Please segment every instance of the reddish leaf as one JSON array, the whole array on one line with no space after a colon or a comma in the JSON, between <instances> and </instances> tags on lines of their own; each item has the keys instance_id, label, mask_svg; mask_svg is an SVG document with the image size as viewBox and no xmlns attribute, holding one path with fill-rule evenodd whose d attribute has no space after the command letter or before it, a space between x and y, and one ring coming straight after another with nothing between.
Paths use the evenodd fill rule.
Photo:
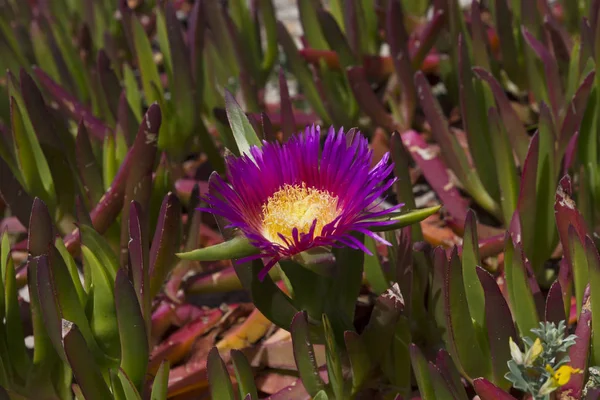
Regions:
<instances>
[{"instance_id":1,"label":"reddish leaf","mask_svg":"<svg viewBox=\"0 0 600 400\"><path fill-rule=\"evenodd\" d=\"M164 280L176 261L175 253L179 250L181 230L181 206L179 201L175 195L170 192L165 197L162 204L151 248L149 269L150 267L150 298L153 298L163 284Z\"/></svg>"},{"instance_id":2,"label":"reddish leaf","mask_svg":"<svg viewBox=\"0 0 600 400\"><path fill-rule=\"evenodd\" d=\"M499 388L484 378L478 378L473 381L474 388L476 392L479 396L481 400L516 400L516 398L512 396L508 393Z\"/></svg>"},{"instance_id":3,"label":"reddish leaf","mask_svg":"<svg viewBox=\"0 0 600 400\"><path fill-rule=\"evenodd\" d=\"M208 313L186 324L181 328L169 336L158 346L152 351L150 359L149 370L154 371L158 368L163 360L169 360L172 366L184 357L188 355L189 351L197 338L203 335L217 324L223 315L223 312L218 309L214 309Z\"/></svg>"},{"instance_id":4,"label":"reddish leaf","mask_svg":"<svg viewBox=\"0 0 600 400\"><path fill-rule=\"evenodd\" d=\"M571 260L571 253L569 243L569 238L568 231L570 225L573 225L576 233L582 243L588 231L585 220L576 208L575 202L571 199L572 190L570 177L567 175L560 180L557 190L555 203L554 207L557 227L562 245L564 250L564 255L570 265L573 266L573 260Z\"/></svg>"},{"instance_id":5,"label":"reddish leaf","mask_svg":"<svg viewBox=\"0 0 600 400\"><path fill-rule=\"evenodd\" d=\"M29 223L28 250L32 257L40 256L48 253L48 247L54 243L54 232L52 220L47 208L43 201L36 197L33 201Z\"/></svg>"},{"instance_id":6,"label":"reddish leaf","mask_svg":"<svg viewBox=\"0 0 600 400\"><path fill-rule=\"evenodd\" d=\"M489 72L482 68L474 66L473 70L476 75L490 86L495 98L498 110L500 111L501 119L504 123L512 147L516 154L519 161L523 166L528 150L528 146L530 139L523 124L513 108L503 88Z\"/></svg>"},{"instance_id":7,"label":"reddish leaf","mask_svg":"<svg viewBox=\"0 0 600 400\"><path fill-rule=\"evenodd\" d=\"M563 103L563 91L559 74L558 66L555 59L544 45L540 42L523 26L521 30L525 40L541 60L544 66L544 69L548 94L553 114L555 119L559 117L561 108Z\"/></svg>"},{"instance_id":8,"label":"reddish leaf","mask_svg":"<svg viewBox=\"0 0 600 400\"><path fill-rule=\"evenodd\" d=\"M104 192L101 167L96 158L93 152L88 133L84 123L80 120L76 140L76 150L75 155L79 174L84 184L84 189L88 198L92 205L97 204Z\"/></svg>"},{"instance_id":9,"label":"reddish leaf","mask_svg":"<svg viewBox=\"0 0 600 400\"><path fill-rule=\"evenodd\" d=\"M148 262L149 255L147 226L143 223L145 220L145 216L138 202L134 201L130 202L129 223L129 240L128 244L129 256L129 273L133 282L134 287L137 298L144 316L147 317L150 310L150 299L148 289L149 278L148 271L149 271Z\"/></svg>"},{"instance_id":10,"label":"reddish leaf","mask_svg":"<svg viewBox=\"0 0 600 400\"><path fill-rule=\"evenodd\" d=\"M553 322L556 324L563 320L566 320L565 311L562 295L562 289L560 283L556 280L551 286L546 299L545 318L546 322Z\"/></svg>"},{"instance_id":11,"label":"reddish leaf","mask_svg":"<svg viewBox=\"0 0 600 400\"><path fill-rule=\"evenodd\" d=\"M498 380L502 380L505 373L508 372L507 361L511 359L509 344L509 337L517 338L517 333L508 304L499 287L496 281L492 275L480 267L477 267L477 274L483 288L485 296L485 303L486 323L488 339L492 361L493 376Z\"/></svg>"},{"instance_id":12,"label":"reddish leaf","mask_svg":"<svg viewBox=\"0 0 600 400\"><path fill-rule=\"evenodd\" d=\"M134 143L127 155L112 183L111 186L91 212L91 217L95 230L102 234L107 230L122 209L126 188L128 176L131 168L142 169L147 165L147 158L155 156L158 134L162 119L159 105L153 104L148 110L142 121ZM65 237L65 244L71 253L76 252L79 247L80 241L78 229Z\"/></svg>"},{"instance_id":13,"label":"reddish leaf","mask_svg":"<svg viewBox=\"0 0 600 400\"><path fill-rule=\"evenodd\" d=\"M592 315L589 286L588 284L584 296L582 310L576 327L575 334L577 336L576 343L569 349L570 367L581 369L583 371L587 371L591 334L591 321ZM568 383L557 390L559 398L567 398L568 395L572 398L580 398L585 382L585 373L581 373L572 375Z\"/></svg>"},{"instance_id":14,"label":"reddish leaf","mask_svg":"<svg viewBox=\"0 0 600 400\"><path fill-rule=\"evenodd\" d=\"M446 14L443 10L438 8L431 18L426 24L418 37L415 41L415 45L411 50L411 57L413 68L416 69L421 68L423 63L426 59L427 55L437 40L439 34L446 25Z\"/></svg>"},{"instance_id":15,"label":"reddish leaf","mask_svg":"<svg viewBox=\"0 0 600 400\"><path fill-rule=\"evenodd\" d=\"M32 208L33 200L17 180L9 166L1 156L0 158L0 196L10 209L12 214L17 217L23 226L28 226L30 214Z\"/></svg>"},{"instance_id":16,"label":"reddish leaf","mask_svg":"<svg viewBox=\"0 0 600 400\"><path fill-rule=\"evenodd\" d=\"M422 170L425 177L436 193L440 198L442 203L457 224L463 225L466 218L466 211L468 207L468 200L462 197L448 174L448 169L435 151L427 145L424 139L416 132L411 130L403 133L401 136L403 144L406 147L417 164Z\"/></svg>"},{"instance_id":17,"label":"reddish leaf","mask_svg":"<svg viewBox=\"0 0 600 400\"><path fill-rule=\"evenodd\" d=\"M350 82L350 86L355 97L361 109L372 119L374 123L385 129L390 133L396 129L396 126L390 114L385 109L382 103L373 91L369 82L368 81L363 67L359 66L352 66L347 69L347 75Z\"/></svg>"},{"instance_id":18,"label":"reddish leaf","mask_svg":"<svg viewBox=\"0 0 600 400\"><path fill-rule=\"evenodd\" d=\"M281 125L283 136L284 141L286 141L295 133L296 129L296 123L294 119L294 115L291 102L289 93L287 83L283 69L280 69L279 74L280 103L281 107Z\"/></svg>"},{"instance_id":19,"label":"reddish leaf","mask_svg":"<svg viewBox=\"0 0 600 400\"><path fill-rule=\"evenodd\" d=\"M110 128L99 119L93 115L92 111L80 103L75 96L68 92L43 71L34 65L33 70L40 83L42 84L67 115L77 121L83 120L89 130L97 139L102 140L107 133L110 132Z\"/></svg>"},{"instance_id":20,"label":"reddish leaf","mask_svg":"<svg viewBox=\"0 0 600 400\"><path fill-rule=\"evenodd\" d=\"M119 98L121 91L121 86L118 78L117 77L110 64L110 60L103 49L99 49L97 57L97 73L100 85L104 93L108 107L114 119L117 120L119 102Z\"/></svg>"}]
</instances>

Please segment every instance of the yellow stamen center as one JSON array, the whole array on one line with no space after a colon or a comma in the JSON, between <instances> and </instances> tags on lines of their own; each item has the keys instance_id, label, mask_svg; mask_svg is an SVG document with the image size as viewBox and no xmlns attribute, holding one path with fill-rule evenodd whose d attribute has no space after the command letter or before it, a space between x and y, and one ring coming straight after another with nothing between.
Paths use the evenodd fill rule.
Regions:
<instances>
[{"instance_id":1,"label":"yellow stamen center","mask_svg":"<svg viewBox=\"0 0 600 400\"><path fill-rule=\"evenodd\" d=\"M284 245L286 243L277 235L281 233L284 237L292 239L292 230L297 227L299 235L308 233L315 219L317 220L314 235L319 235L323 227L334 220L338 215L337 205L338 197L330 194L329 192L312 188L307 188L305 182L300 185L285 185L272 195L262 207L263 223L263 236L270 241Z\"/></svg>"}]
</instances>

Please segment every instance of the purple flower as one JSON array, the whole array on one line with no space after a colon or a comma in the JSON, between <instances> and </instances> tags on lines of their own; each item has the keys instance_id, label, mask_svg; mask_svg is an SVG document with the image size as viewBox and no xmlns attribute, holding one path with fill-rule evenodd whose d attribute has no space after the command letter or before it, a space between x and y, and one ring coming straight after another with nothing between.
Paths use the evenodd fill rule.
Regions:
<instances>
[{"instance_id":1,"label":"purple flower","mask_svg":"<svg viewBox=\"0 0 600 400\"><path fill-rule=\"evenodd\" d=\"M285 144L265 142L261 148L253 146L248 154L238 157L230 156L226 159L228 184L218 176L212 181L210 193L204 200L210 205L210 209L203 209L226 218L230 223L228 227L238 228L261 253L239 261L263 258L265 265L258 278L262 281L271 267L280 260L313 248L324 246L339 247L346 246L372 254L352 233L360 232L388 245L390 244L367 228L377 225L385 225L393 221L377 222L368 219L383 216L399 209L402 204L383 210L379 207L382 195L396 181L391 175L393 168L388 152L374 168L370 169L372 155L367 139L360 134L346 135L341 128L337 133L330 127L322 152L320 146L320 127L312 125L288 140Z\"/></svg>"}]
</instances>

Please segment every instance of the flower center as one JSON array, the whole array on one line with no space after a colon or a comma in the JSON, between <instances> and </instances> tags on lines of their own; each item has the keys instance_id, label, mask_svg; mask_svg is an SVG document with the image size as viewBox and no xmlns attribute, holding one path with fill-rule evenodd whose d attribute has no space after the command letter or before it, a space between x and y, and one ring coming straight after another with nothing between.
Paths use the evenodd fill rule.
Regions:
<instances>
[{"instance_id":1,"label":"flower center","mask_svg":"<svg viewBox=\"0 0 600 400\"><path fill-rule=\"evenodd\" d=\"M292 239L292 230L297 227L299 235L308 233L315 219L317 220L314 235L318 236L324 226L333 221L338 215L337 205L338 197L330 194L329 192L312 188L307 188L305 182L300 185L285 185L272 195L262 207L263 221L263 235L268 240L285 246L285 242L277 234L281 233L284 237Z\"/></svg>"}]
</instances>

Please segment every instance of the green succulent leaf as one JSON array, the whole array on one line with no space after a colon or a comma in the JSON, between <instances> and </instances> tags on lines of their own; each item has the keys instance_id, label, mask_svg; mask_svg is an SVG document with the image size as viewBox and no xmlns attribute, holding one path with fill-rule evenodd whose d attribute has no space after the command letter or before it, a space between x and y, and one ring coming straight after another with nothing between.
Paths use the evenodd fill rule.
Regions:
<instances>
[{"instance_id":1,"label":"green succulent leaf","mask_svg":"<svg viewBox=\"0 0 600 400\"><path fill-rule=\"evenodd\" d=\"M235 400L235 396L228 371L223 361L220 356L217 348L214 346L208 355L207 364L208 379L210 384L211 394L212 398L216 399L231 400Z\"/></svg>"}]
</instances>

